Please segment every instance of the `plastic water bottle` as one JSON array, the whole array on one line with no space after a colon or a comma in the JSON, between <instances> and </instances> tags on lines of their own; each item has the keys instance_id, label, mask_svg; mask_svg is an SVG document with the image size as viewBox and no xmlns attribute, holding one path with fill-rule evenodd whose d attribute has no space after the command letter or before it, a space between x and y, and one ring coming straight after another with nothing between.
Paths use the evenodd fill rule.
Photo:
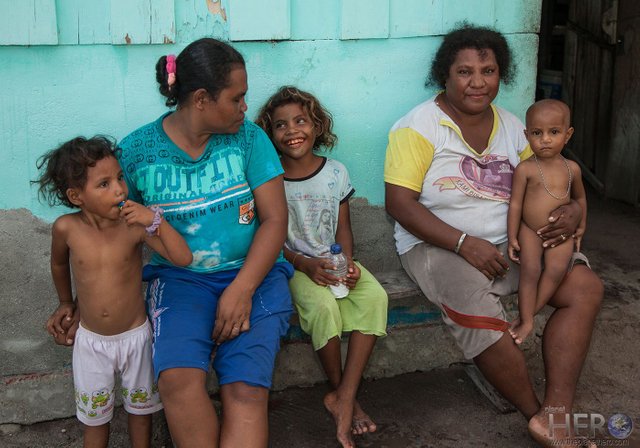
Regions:
<instances>
[{"instance_id":1,"label":"plastic water bottle","mask_svg":"<svg viewBox=\"0 0 640 448\"><path fill-rule=\"evenodd\" d=\"M330 248L330 255L328 259L335 267L335 270L325 270L329 273L340 279L346 278L348 267L347 259L342 252L342 246L338 243L333 243ZM337 299L343 298L347 296L349 292L349 290L345 284L340 283L337 285L328 285L331 291Z\"/></svg>"}]
</instances>

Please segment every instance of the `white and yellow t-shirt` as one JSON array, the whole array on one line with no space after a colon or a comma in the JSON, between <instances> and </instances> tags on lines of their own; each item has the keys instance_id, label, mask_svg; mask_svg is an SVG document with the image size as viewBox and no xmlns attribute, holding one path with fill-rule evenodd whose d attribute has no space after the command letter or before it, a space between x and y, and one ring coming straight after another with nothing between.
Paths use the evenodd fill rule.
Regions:
<instances>
[{"instance_id":1,"label":"white and yellow t-shirt","mask_svg":"<svg viewBox=\"0 0 640 448\"><path fill-rule=\"evenodd\" d=\"M394 124L389 134L384 173L385 182L411 189L420 193L419 202L446 223L462 231L497 244L507 240L506 223L513 171L519 162L529 157L531 152L523 132L524 126L517 117L503 109L492 105L494 123L487 149L480 155L466 143L458 126L437 106L432 98L416 107ZM403 254L422 241L396 223L394 236L398 253Z\"/></svg>"}]
</instances>

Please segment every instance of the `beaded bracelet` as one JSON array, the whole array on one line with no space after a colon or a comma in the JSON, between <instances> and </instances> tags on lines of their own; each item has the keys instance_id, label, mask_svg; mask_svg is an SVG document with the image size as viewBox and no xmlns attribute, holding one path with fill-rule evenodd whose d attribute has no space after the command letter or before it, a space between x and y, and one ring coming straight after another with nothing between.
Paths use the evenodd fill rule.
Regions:
<instances>
[{"instance_id":1,"label":"beaded bracelet","mask_svg":"<svg viewBox=\"0 0 640 448\"><path fill-rule=\"evenodd\" d=\"M146 232L148 236L152 236L157 233L159 236L159 228L161 224L162 215L164 214L164 210L159 207L153 206L149 209L154 212L154 217L151 225L145 228Z\"/></svg>"}]
</instances>

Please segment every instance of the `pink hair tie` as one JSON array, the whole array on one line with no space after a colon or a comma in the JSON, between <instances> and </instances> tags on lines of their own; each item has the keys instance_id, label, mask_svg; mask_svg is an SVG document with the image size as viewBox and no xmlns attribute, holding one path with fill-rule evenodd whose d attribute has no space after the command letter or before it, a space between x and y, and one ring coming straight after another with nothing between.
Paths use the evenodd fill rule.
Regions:
<instances>
[{"instance_id":1,"label":"pink hair tie","mask_svg":"<svg viewBox=\"0 0 640 448\"><path fill-rule=\"evenodd\" d=\"M175 82L176 78L175 76L176 70L176 56L172 54L166 56L166 70L168 74L168 77L167 82L168 86L172 86Z\"/></svg>"}]
</instances>

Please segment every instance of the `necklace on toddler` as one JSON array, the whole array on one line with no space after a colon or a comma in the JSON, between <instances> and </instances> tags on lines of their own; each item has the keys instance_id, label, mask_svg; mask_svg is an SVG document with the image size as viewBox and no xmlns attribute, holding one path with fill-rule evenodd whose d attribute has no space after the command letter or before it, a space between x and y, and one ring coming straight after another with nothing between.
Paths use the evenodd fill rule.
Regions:
<instances>
[{"instance_id":1,"label":"necklace on toddler","mask_svg":"<svg viewBox=\"0 0 640 448\"><path fill-rule=\"evenodd\" d=\"M560 155L567 169L569 178L567 190L564 195L560 196L560 197L553 194L547 186L541 167L539 163L536 155L534 153L534 159L540 175L542 179L543 186L548 194L557 200L563 200L568 197L571 189L572 179L572 173L567 161L562 155Z\"/></svg>"}]
</instances>

